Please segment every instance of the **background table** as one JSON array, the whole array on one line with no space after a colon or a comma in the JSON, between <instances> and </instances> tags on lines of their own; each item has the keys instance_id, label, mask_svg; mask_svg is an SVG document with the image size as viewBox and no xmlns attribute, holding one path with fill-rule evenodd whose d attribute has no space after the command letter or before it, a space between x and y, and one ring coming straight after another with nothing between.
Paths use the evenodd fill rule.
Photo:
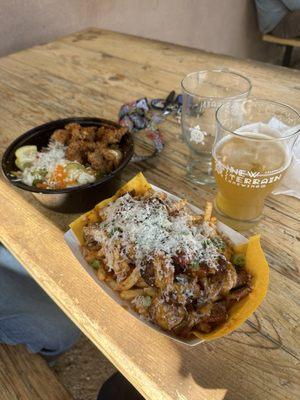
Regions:
<instances>
[{"instance_id":1,"label":"background table","mask_svg":"<svg viewBox=\"0 0 300 400\"><path fill-rule=\"evenodd\" d=\"M299 298L299 221L300 201L284 196L273 196L268 200L262 221L256 229L262 234L262 244L271 267L270 289L262 306L238 331L223 339L191 348L176 343L142 325L105 295L83 270L70 252L63 240L63 233L75 215L62 215L43 208L31 196L13 188L0 179L0 239L20 261L35 279L63 310L147 399L204 400L238 399L265 400L299 399ZM1 152L16 137L29 128L50 120L70 116L94 116L115 119L121 103L143 96L164 97L171 89L180 90L180 81L186 73L196 70L224 66L248 76L253 81L253 95L285 102L300 109L300 72L255 62L210 54L196 50L95 29L90 29L42 46L38 46L0 59L0 118ZM213 190L187 183L185 172L187 149L180 139L180 126L174 120L165 124L163 131L166 147L159 158L147 163L129 165L124 174L126 181L141 169L151 182L175 194L186 197L199 207L214 196Z\"/></svg>"}]
</instances>

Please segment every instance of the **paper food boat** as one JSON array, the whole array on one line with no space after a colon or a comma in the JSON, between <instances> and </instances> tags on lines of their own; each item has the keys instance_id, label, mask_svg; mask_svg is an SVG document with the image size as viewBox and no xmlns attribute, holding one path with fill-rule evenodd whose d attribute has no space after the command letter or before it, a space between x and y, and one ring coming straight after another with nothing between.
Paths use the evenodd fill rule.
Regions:
<instances>
[{"instance_id":1,"label":"paper food boat","mask_svg":"<svg viewBox=\"0 0 300 400\"><path fill-rule=\"evenodd\" d=\"M224 336L237 329L242 323L246 321L262 302L266 294L269 281L269 268L260 245L260 240L259 235L253 236L248 240L242 235L220 222L217 223L218 229L227 235L232 241L237 248L239 252L244 253L246 257L246 269L250 272L253 277L253 291L243 299L232 306L229 312L229 319L222 325L210 333L204 334L199 332L193 339L184 339L176 337L162 330L157 326L150 322L141 319L138 314L131 309L128 301L122 299L117 292L113 290L104 282L99 280L92 267L86 262L81 253L80 246L82 242L82 229L87 218L91 221L96 221L95 215L98 209L105 206L127 192L134 190L138 194L143 194L151 186L155 191L166 192L171 199L178 200L179 198L153 185L150 185L141 173L139 174L118 190L114 196L101 202L90 211L84 214L80 217L70 224L71 229L65 233L64 237L74 255L82 266L96 283L99 285L99 296L104 296L103 291L136 318L142 323L159 332L164 335L168 336L174 340L191 346L196 345L204 341L210 341ZM201 215L203 211L193 205L189 205L192 211Z\"/></svg>"}]
</instances>

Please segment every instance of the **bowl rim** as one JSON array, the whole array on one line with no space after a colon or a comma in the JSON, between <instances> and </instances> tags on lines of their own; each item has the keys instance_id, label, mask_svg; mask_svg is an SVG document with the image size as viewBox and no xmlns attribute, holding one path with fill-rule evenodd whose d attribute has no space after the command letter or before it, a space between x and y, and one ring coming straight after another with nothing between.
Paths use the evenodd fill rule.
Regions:
<instances>
[{"instance_id":1,"label":"bowl rim","mask_svg":"<svg viewBox=\"0 0 300 400\"><path fill-rule=\"evenodd\" d=\"M19 136L9 145L3 154L1 162L1 170L4 177L13 185L24 190L35 193L46 194L59 194L68 193L91 188L98 186L110 180L122 170L129 162L133 155L134 151L133 136L128 130L129 150L119 166L110 173L106 175L101 179L94 182L85 184L62 189L42 189L27 185L20 181L14 180L9 174L13 171L6 171L6 166L5 164L8 157L12 151L18 149L17 144L33 136L44 133L43 130L49 128L53 125L60 124L62 125L70 123L79 123L96 124L99 126L104 125L108 125L120 128L120 124L114 121L102 118L94 117L70 117L50 121L32 128ZM56 127L52 130L59 129L61 128Z\"/></svg>"}]
</instances>

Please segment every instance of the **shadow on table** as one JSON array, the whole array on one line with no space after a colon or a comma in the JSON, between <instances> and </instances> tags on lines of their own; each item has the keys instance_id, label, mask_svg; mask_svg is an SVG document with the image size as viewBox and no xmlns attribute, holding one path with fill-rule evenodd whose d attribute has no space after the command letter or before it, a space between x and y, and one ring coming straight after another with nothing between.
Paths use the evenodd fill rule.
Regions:
<instances>
[{"instance_id":1,"label":"shadow on table","mask_svg":"<svg viewBox=\"0 0 300 400\"><path fill-rule=\"evenodd\" d=\"M274 376L272 377L276 360L276 352L280 347L281 343L276 343L261 334L255 325L246 323L240 329L228 336L218 340L200 344L194 347L190 347L180 344L175 345L176 349L180 355L181 362L179 372L185 378L192 377L199 387L199 396L197 396L197 389L193 388L191 393L191 399L203 398L203 387L207 392L207 398L211 398L215 400L261 400L265 399L265 390L267 391L271 385L275 388L275 382L269 384ZM178 389L178 399L186 400L190 400L190 398L180 397L180 392Z\"/></svg>"}]
</instances>

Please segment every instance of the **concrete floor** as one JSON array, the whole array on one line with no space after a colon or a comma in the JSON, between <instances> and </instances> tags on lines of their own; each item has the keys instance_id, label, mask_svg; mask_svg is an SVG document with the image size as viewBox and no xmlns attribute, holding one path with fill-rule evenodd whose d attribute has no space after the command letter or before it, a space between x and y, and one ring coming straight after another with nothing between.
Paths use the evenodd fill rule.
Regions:
<instances>
[{"instance_id":1,"label":"concrete floor","mask_svg":"<svg viewBox=\"0 0 300 400\"><path fill-rule=\"evenodd\" d=\"M58 378L73 396L75 400L96 400L99 389L106 379L108 379L116 370L114 367L90 341L83 335L82 336L76 345L69 351L60 357L52 368L58 377Z\"/></svg>"}]
</instances>

